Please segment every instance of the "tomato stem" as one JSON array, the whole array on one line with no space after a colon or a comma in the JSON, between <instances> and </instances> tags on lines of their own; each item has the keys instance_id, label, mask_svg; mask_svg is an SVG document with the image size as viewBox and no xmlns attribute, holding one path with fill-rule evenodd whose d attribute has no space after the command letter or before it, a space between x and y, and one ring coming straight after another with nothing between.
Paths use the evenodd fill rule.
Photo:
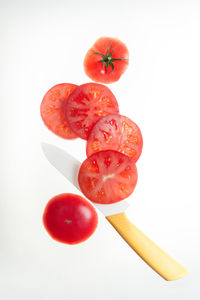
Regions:
<instances>
[{"instance_id":1,"label":"tomato stem","mask_svg":"<svg viewBox=\"0 0 200 300\"><path fill-rule=\"evenodd\" d=\"M72 220L65 220L64 222L68 223L72 223Z\"/></svg>"},{"instance_id":2,"label":"tomato stem","mask_svg":"<svg viewBox=\"0 0 200 300\"><path fill-rule=\"evenodd\" d=\"M115 48L114 46L112 50L110 54L110 52L111 44L113 43L110 43L108 47L106 55L102 55L104 54L97 52L95 52L91 55L100 55L102 58L103 59L99 61L104 65L105 63L106 69L106 73L109 65L110 67L111 65L112 71L109 73L111 74L114 70L114 66L113 62L118 61L123 61L128 59L112 58L112 56Z\"/></svg>"}]
</instances>

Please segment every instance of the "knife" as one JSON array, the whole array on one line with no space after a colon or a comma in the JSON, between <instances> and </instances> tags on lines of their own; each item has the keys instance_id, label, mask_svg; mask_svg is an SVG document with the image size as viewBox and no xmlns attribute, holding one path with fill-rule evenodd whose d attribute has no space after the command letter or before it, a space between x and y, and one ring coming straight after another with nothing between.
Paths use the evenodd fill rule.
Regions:
<instances>
[{"instance_id":1,"label":"knife","mask_svg":"<svg viewBox=\"0 0 200 300\"><path fill-rule=\"evenodd\" d=\"M159 247L152 241L141 231L137 227L131 223L124 212L129 204L124 200L116 203L110 204L101 204L93 203L94 206L103 213L106 218L121 236L136 253L155 271L163 278L168 281L176 280L181 278L188 274L188 270L171 257ZM74 157L63 150L53 145L45 143L41 143L42 149L48 161L61 173L79 190L80 190L78 182L78 174L81 163Z\"/></svg>"}]
</instances>

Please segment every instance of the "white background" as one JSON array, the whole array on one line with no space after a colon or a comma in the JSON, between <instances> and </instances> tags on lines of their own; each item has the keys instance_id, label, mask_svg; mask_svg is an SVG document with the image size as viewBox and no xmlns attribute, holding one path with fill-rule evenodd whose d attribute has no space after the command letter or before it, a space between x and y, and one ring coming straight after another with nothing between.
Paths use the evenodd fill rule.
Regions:
<instances>
[{"instance_id":1,"label":"white background","mask_svg":"<svg viewBox=\"0 0 200 300\"><path fill-rule=\"evenodd\" d=\"M1 136L0 157L0 299L5 300L48 300L58 299L117 300L147 300L151 299L174 300L199 299L200 237L199 213L200 209L199 175L200 163L200 112L199 108L200 96L199 82L200 78L200 1L66 1L0 1L0 132ZM123 241L99 212L99 226L94 234L87 242L74 246L68 246L53 241L47 234L42 225L42 214L46 203L54 195L65 192L78 193L46 160L40 148L40 141L46 141L64 148L82 161L85 157L85 144L84 140L65 141L49 132L40 119L39 107L44 93L52 86L58 83L67 82L81 84L91 81L83 72L83 59L86 52L99 36L118 37L127 44L130 52L130 64L128 70L118 82L109 86L118 100L121 113L128 116L139 125L143 133L144 143L143 153L138 163L139 182L131 199L132 204L126 213L133 222L166 251L189 269L190 275L178 281L166 282L150 269Z\"/></svg>"}]
</instances>

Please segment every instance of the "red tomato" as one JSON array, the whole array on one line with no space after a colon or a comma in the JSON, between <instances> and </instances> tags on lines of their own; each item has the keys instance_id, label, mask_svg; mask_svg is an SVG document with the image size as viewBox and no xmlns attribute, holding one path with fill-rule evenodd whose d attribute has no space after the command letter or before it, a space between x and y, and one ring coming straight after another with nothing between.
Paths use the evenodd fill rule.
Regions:
<instances>
[{"instance_id":1,"label":"red tomato","mask_svg":"<svg viewBox=\"0 0 200 300\"><path fill-rule=\"evenodd\" d=\"M134 161L127 156L119 152L111 150L106 150L95 153L85 160L82 164L79 171L78 179L81 190L86 197L92 201L97 203L106 204L117 202L128 197L133 191L136 185L137 181L137 170Z\"/></svg>"},{"instance_id":2,"label":"red tomato","mask_svg":"<svg viewBox=\"0 0 200 300\"><path fill-rule=\"evenodd\" d=\"M77 135L72 131L68 125L65 115L64 109L65 105L66 100L67 101L68 97L71 93L77 86L73 84L65 83L61 84L59 84L52 87L45 95L42 101L40 108L41 116L44 123L47 127L47 128L60 137L64 138L65 139L73 139L77 137Z\"/></svg>"},{"instance_id":3,"label":"red tomato","mask_svg":"<svg viewBox=\"0 0 200 300\"><path fill-rule=\"evenodd\" d=\"M54 197L48 202L45 208L43 215L43 223L45 228L51 237L57 241L62 243L71 244L76 244L84 241L90 237L93 233L97 227L98 219L97 214L93 206L86 200L80 196L74 194L64 193L66 194L61 194Z\"/></svg>"},{"instance_id":4,"label":"red tomato","mask_svg":"<svg viewBox=\"0 0 200 300\"><path fill-rule=\"evenodd\" d=\"M119 115L109 115L102 118L96 123L91 132L88 138L86 151L88 156L94 153L102 150L111 149L118 151L125 154L131 158L136 162L140 156L141 152L142 152L143 142L141 131L137 125L127 117Z\"/></svg>"},{"instance_id":5,"label":"red tomato","mask_svg":"<svg viewBox=\"0 0 200 300\"><path fill-rule=\"evenodd\" d=\"M84 60L84 68L86 73L92 80L97 81L103 83L111 83L119 80L121 76L125 71L128 65L129 61L129 54L126 45L116 38L102 37L97 40L92 47L87 53Z\"/></svg>"},{"instance_id":6,"label":"red tomato","mask_svg":"<svg viewBox=\"0 0 200 300\"><path fill-rule=\"evenodd\" d=\"M71 93L66 104L66 117L71 128L74 132L76 134L83 139L87 139L91 129L94 125L101 117L109 114L118 113L119 111L117 100L110 90L105 86L95 83L88 83L79 86Z\"/></svg>"}]
</instances>

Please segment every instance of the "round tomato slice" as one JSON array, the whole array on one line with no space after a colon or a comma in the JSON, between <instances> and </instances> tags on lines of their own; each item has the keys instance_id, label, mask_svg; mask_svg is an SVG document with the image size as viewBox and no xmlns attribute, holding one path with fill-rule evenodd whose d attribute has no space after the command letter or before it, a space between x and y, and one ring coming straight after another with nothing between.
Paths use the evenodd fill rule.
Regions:
<instances>
[{"instance_id":1,"label":"round tomato slice","mask_svg":"<svg viewBox=\"0 0 200 300\"><path fill-rule=\"evenodd\" d=\"M50 89L48 90L43 99L40 107L40 111L42 119L47 128L60 137L66 139L72 139L77 138L77 136L70 128L66 119L64 108L69 96L72 92L77 86L73 84L67 83L62 83L64 84L59 84L54 86Z\"/></svg>"},{"instance_id":2,"label":"round tomato slice","mask_svg":"<svg viewBox=\"0 0 200 300\"><path fill-rule=\"evenodd\" d=\"M109 204L117 202L128 197L133 191L136 185L137 181L137 169L134 161L127 156L119 152L111 150L106 150L95 153L86 159L82 164L79 171L78 180L80 188L84 195L90 200L96 203Z\"/></svg>"},{"instance_id":3,"label":"round tomato slice","mask_svg":"<svg viewBox=\"0 0 200 300\"><path fill-rule=\"evenodd\" d=\"M110 149L118 151L125 154L131 158L136 162L140 156L142 149L143 145L143 141L141 132L139 128L133 121L126 117L121 115L109 115L102 118L96 123L91 132L88 139L86 151L88 156L96 152L103 150Z\"/></svg>"},{"instance_id":4,"label":"round tomato slice","mask_svg":"<svg viewBox=\"0 0 200 300\"><path fill-rule=\"evenodd\" d=\"M117 81L126 70L129 62L129 53L127 48L125 44L119 40L115 38L105 37L101 37L96 41L92 47L87 53L84 60L84 69L86 73L92 80L97 81L103 83L111 83Z\"/></svg>"},{"instance_id":5,"label":"round tomato slice","mask_svg":"<svg viewBox=\"0 0 200 300\"><path fill-rule=\"evenodd\" d=\"M97 214L93 206L85 199L78 195L66 193L65 194L61 194L54 197L48 202L45 208L43 215L43 223L45 228L51 237L57 241L68 244L76 244L84 241L90 237L93 233L97 227L98 219Z\"/></svg>"},{"instance_id":6,"label":"round tomato slice","mask_svg":"<svg viewBox=\"0 0 200 300\"><path fill-rule=\"evenodd\" d=\"M78 136L83 139L87 139L90 132L95 123L103 116L119 112L118 104L116 99L112 92L105 86L95 83L88 83L79 86L71 93L66 104L66 117L71 128L74 132Z\"/></svg>"}]
</instances>

